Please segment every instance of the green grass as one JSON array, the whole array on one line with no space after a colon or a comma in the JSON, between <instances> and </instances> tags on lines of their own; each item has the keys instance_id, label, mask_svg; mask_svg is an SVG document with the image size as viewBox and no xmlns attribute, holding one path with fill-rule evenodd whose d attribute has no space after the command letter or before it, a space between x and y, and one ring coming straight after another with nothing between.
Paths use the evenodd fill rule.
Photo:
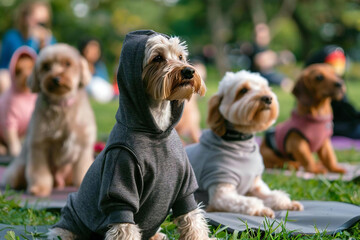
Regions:
<instances>
[{"instance_id":1,"label":"green grass","mask_svg":"<svg viewBox=\"0 0 360 240\"><path fill-rule=\"evenodd\" d=\"M360 205L360 198L359 183L353 182L346 182L339 179L335 181L329 181L321 177L317 179L306 180L292 176L286 176L283 174L264 174L263 178L272 189L281 189L289 193L292 199L305 200L315 200L338 201ZM9 224L20 225L43 225L55 223L59 218L59 213L47 212L43 210L37 210L20 205L20 198L10 191L0 194L0 222ZM269 224L268 229L265 233L255 230L249 229L241 233L237 232L230 234L222 227L216 228L210 227L211 235L219 239L273 239L277 240L284 239L360 239L360 229L358 224L346 231L342 231L334 236L329 236L324 232L311 236L291 236L292 233L283 228L280 233L273 234L275 229ZM115 116L118 105L118 101L114 101L106 104L101 104L94 101L91 101L96 117L96 121L98 129L98 139L104 141L110 132L115 122ZM208 90L206 96L199 99L199 107L202 117L201 127L206 128L207 103L211 96L217 91L218 83L221 77L212 66L208 70L208 77L206 83ZM281 122L288 118L291 111L294 105L294 99L292 95L283 91L278 87L273 87L273 90L276 94L280 103L280 114L277 122ZM360 71L358 71L360 64L356 64L348 75L347 87L350 100L360 109L360 102L356 101L358 99L357 95L360 91L360 81L355 80L360 77ZM355 150L348 150L344 151L336 151L339 161L342 162L359 163L360 159L360 153ZM163 232L167 234L170 240L174 239L178 239L178 233L170 215L162 226ZM291 79L296 79L300 71L299 67L295 65L282 69ZM6 239L17 239L10 231Z\"/></svg>"},{"instance_id":2,"label":"green grass","mask_svg":"<svg viewBox=\"0 0 360 240\"><path fill-rule=\"evenodd\" d=\"M0 192L0 223L4 223L14 225L41 225L52 224L56 223L59 219L59 214L55 214L51 212L44 210L37 210L33 207L28 207L27 203L23 204L21 202L21 197L19 193L7 189L3 192Z\"/></svg>"}]
</instances>

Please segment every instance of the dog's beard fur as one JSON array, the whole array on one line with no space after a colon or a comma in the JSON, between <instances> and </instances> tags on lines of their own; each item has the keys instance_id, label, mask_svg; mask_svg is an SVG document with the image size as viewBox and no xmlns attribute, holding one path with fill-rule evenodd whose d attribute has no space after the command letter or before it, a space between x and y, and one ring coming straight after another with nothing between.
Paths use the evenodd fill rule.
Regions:
<instances>
[{"instance_id":1,"label":"dog's beard fur","mask_svg":"<svg viewBox=\"0 0 360 240\"><path fill-rule=\"evenodd\" d=\"M153 99L158 100L177 100L182 101L186 99L189 100L195 92L202 96L204 95L206 90L203 82L199 74L195 71L191 79L183 79L181 72L185 67L191 67L191 66L178 61L168 60L167 62L161 63L151 63L147 65L144 69L143 74L143 78L146 83L146 91Z\"/></svg>"},{"instance_id":2,"label":"dog's beard fur","mask_svg":"<svg viewBox=\"0 0 360 240\"><path fill-rule=\"evenodd\" d=\"M72 91L74 87L72 83L72 79L71 78L63 77L57 77L59 78L59 82L57 83L55 83L53 79L55 77L51 75L48 75L43 81L43 91L47 93L47 95L59 96L59 97L64 95Z\"/></svg>"},{"instance_id":3,"label":"dog's beard fur","mask_svg":"<svg viewBox=\"0 0 360 240\"><path fill-rule=\"evenodd\" d=\"M179 104L186 100L191 98L194 93L197 93L202 96L205 94L206 88L204 83L196 69L187 63L186 58L187 54L186 46L176 37L168 39L161 35L156 35L147 41L145 49L145 54L143 62L143 67L142 78L144 87L149 98L151 112L160 129L165 130L171 123L171 110L170 101L177 100Z\"/></svg>"},{"instance_id":4,"label":"dog's beard fur","mask_svg":"<svg viewBox=\"0 0 360 240\"><path fill-rule=\"evenodd\" d=\"M219 92L210 99L209 104L209 112L207 121L210 127L217 135L222 136L226 131L226 120L231 123L236 130L243 133L253 133L265 130L275 122L278 116L279 107L276 95L270 89L264 79L258 79L258 75L247 75L250 73L245 73L245 77L242 73L237 74L229 73L224 78L220 84ZM264 100L265 98L269 100Z\"/></svg>"},{"instance_id":5,"label":"dog's beard fur","mask_svg":"<svg viewBox=\"0 0 360 240\"><path fill-rule=\"evenodd\" d=\"M174 100L183 101L188 98L188 101L195 92L202 96L206 93L206 88L204 83L196 69L187 63L186 58L187 54L186 47L177 37L168 39L160 35L158 35L148 40L145 52L144 67L142 75L146 90L147 93L152 99L160 101L165 100ZM181 72L186 68L191 68L194 72L191 78L185 78ZM153 61L156 56L162 57L159 61Z\"/></svg>"},{"instance_id":6,"label":"dog's beard fur","mask_svg":"<svg viewBox=\"0 0 360 240\"><path fill-rule=\"evenodd\" d=\"M276 97L272 92L251 92L251 91L235 102L223 113L225 118L233 124L238 131L246 133L250 133L262 131L266 129L274 123L278 115L278 106L277 102ZM261 99L264 95L268 95L272 97L272 102L270 105L266 105ZM221 109L226 107L220 107L220 112Z\"/></svg>"}]
</instances>

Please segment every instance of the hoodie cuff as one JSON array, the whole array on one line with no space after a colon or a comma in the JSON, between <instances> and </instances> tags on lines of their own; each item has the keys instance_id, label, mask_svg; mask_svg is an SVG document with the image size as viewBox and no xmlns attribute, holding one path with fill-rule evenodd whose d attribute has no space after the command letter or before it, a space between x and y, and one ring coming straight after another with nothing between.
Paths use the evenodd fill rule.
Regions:
<instances>
[{"instance_id":1,"label":"hoodie cuff","mask_svg":"<svg viewBox=\"0 0 360 240\"><path fill-rule=\"evenodd\" d=\"M128 210L117 210L119 211L114 211L110 212L109 217L109 222L110 224L121 223L126 223L135 224L134 219L134 215L132 211Z\"/></svg>"},{"instance_id":2,"label":"hoodie cuff","mask_svg":"<svg viewBox=\"0 0 360 240\"><path fill-rule=\"evenodd\" d=\"M197 204L194 197L194 194L191 194L183 198L176 200L177 201L173 204L172 211L173 209L173 214L175 218L179 216L183 215L192 211L196 209L197 208Z\"/></svg>"}]
</instances>

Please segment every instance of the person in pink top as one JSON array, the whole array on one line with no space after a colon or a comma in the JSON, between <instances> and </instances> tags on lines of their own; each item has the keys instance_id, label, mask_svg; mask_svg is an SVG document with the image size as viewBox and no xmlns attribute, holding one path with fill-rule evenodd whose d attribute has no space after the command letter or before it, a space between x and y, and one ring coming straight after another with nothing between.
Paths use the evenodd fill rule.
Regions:
<instances>
[{"instance_id":1,"label":"person in pink top","mask_svg":"<svg viewBox=\"0 0 360 240\"><path fill-rule=\"evenodd\" d=\"M7 155L15 156L19 154L21 150L21 139L25 134L34 108L37 95L31 92L27 85L27 79L30 75L34 66L36 57L36 52L27 46L23 46L14 52L9 65L9 70L11 78L11 87L6 91L0 95L0 155L9 154Z\"/></svg>"}]
</instances>

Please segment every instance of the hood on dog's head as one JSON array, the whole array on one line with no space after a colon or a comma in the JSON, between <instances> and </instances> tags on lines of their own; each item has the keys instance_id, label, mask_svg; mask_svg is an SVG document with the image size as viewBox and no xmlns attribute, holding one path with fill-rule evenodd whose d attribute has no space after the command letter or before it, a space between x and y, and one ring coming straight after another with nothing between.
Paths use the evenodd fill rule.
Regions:
<instances>
[{"instance_id":1,"label":"hood on dog's head","mask_svg":"<svg viewBox=\"0 0 360 240\"><path fill-rule=\"evenodd\" d=\"M172 124L167 130L163 131L158 127L150 111L148 99L146 95L146 91L143 85L142 77L143 63L145 52L146 42L152 37L160 34L168 38L166 35L150 30L138 30L127 34L124 41L120 58L117 76L117 81L120 93L119 102L119 108L116 115L116 120L129 128L164 136L168 135L180 119L183 108L183 103L179 105L178 101L171 101L172 117Z\"/></svg>"}]
</instances>

